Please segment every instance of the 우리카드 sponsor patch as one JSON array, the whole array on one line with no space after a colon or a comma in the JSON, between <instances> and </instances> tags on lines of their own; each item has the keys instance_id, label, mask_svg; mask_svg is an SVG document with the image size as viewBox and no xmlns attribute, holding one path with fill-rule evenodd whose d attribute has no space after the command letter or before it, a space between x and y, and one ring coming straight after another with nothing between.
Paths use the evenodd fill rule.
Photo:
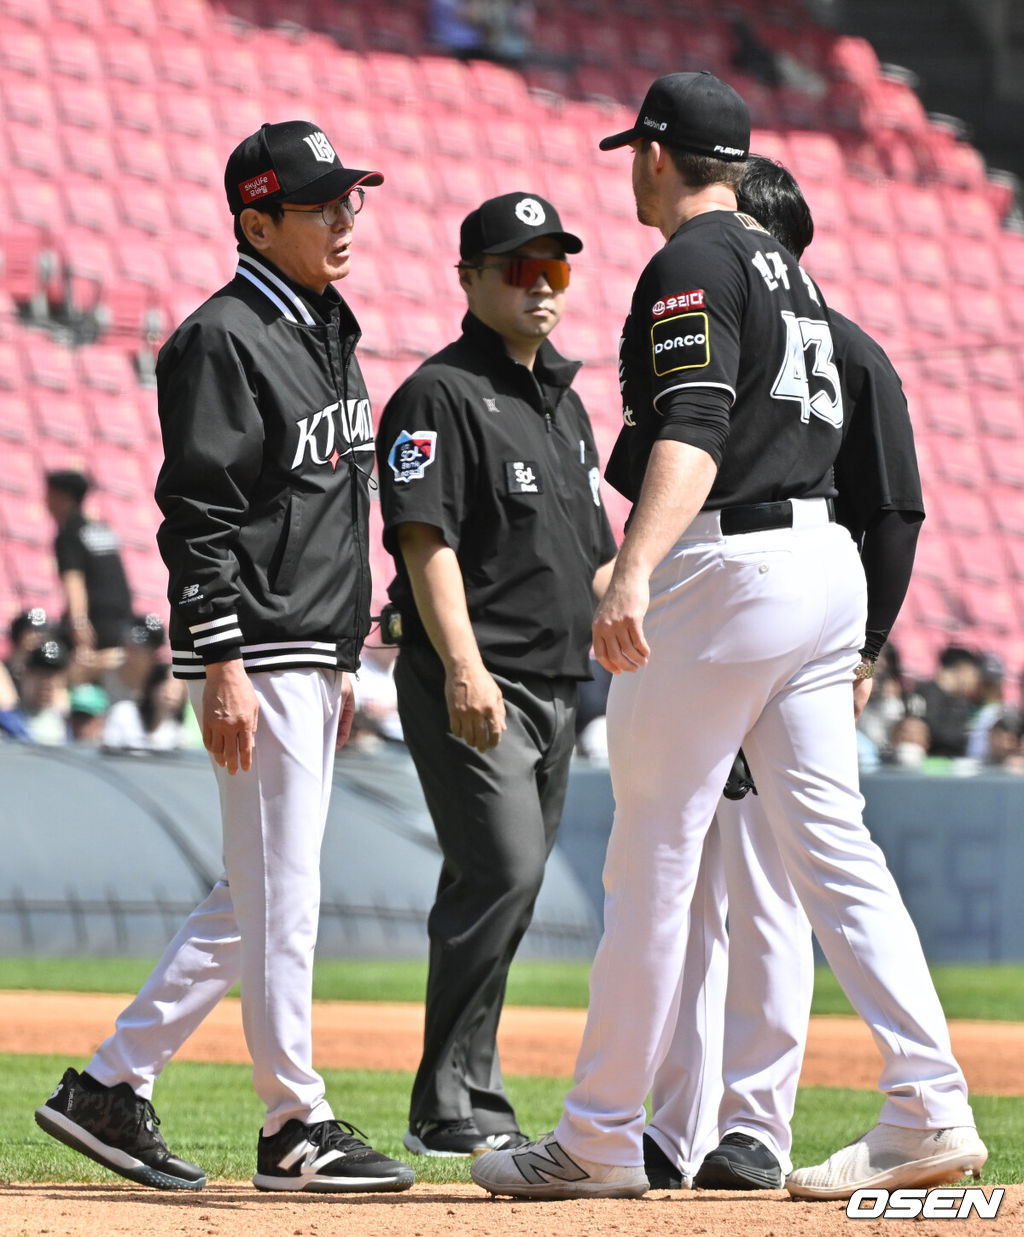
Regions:
<instances>
[{"instance_id":1,"label":"\uc6b0\ub9ac\uce74\ub4dc sponsor patch","mask_svg":"<svg viewBox=\"0 0 1024 1237\"><path fill-rule=\"evenodd\" d=\"M660 299L654 303L651 310L652 316L657 319L666 315L684 311L704 308L704 289L696 289Z\"/></svg>"}]
</instances>

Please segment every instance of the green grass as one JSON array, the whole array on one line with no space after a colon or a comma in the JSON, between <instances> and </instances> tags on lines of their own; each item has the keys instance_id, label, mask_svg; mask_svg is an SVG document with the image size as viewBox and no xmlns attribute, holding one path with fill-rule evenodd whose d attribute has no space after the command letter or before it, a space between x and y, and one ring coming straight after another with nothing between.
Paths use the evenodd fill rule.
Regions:
<instances>
[{"instance_id":1,"label":"green grass","mask_svg":"<svg viewBox=\"0 0 1024 1237\"><path fill-rule=\"evenodd\" d=\"M163 1074L156 1097L164 1134L173 1150L205 1167L211 1180L247 1180L254 1170L256 1138L262 1115L245 1066L173 1062ZM108 1172L45 1135L35 1124L31 1113L50 1093L69 1061L51 1056L0 1055L0 1186L14 1182L99 1182L111 1180ZM379 1149L398 1158L409 1158L401 1145L412 1075L403 1071L368 1071L324 1071L328 1092L339 1116L359 1126ZM793 1157L797 1164L816 1163L876 1122L880 1104L877 1093L813 1087L800 1093L794 1120L795 1142ZM1024 1098L971 1096L975 1114L991 1155L983 1177L987 1183L1018 1184L1024 1181ZM524 1129L537 1135L555 1126L570 1080L566 1078L512 1077L506 1083ZM411 1158L420 1181L440 1184L469 1181L468 1161Z\"/></svg>"},{"instance_id":2,"label":"green grass","mask_svg":"<svg viewBox=\"0 0 1024 1237\"><path fill-rule=\"evenodd\" d=\"M130 993L138 989L150 971L152 960L105 958L0 958L0 988ZM932 971L947 1017L1024 1022L1024 966L960 966L935 966ZM418 961L322 960L315 965L314 996L319 1000L338 999L422 1002L425 987L426 963ZM508 1004L531 1006L587 1007L587 964L519 961L512 966L507 993ZM853 1013L828 967L817 970L813 1011L817 1014Z\"/></svg>"}]
</instances>

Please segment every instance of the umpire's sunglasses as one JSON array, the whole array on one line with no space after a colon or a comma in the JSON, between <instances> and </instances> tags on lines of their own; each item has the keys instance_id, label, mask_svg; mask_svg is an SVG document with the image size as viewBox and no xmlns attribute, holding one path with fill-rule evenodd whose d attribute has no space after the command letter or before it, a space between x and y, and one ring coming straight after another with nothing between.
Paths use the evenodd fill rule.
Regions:
<instances>
[{"instance_id":1,"label":"umpire's sunglasses","mask_svg":"<svg viewBox=\"0 0 1024 1237\"><path fill-rule=\"evenodd\" d=\"M533 287L540 277L544 277L553 291L564 291L570 284L570 265L566 259L512 256L496 262L475 264L461 262L457 264L458 269L470 269L479 270L496 269L502 272L503 282L510 286L528 289Z\"/></svg>"}]
</instances>

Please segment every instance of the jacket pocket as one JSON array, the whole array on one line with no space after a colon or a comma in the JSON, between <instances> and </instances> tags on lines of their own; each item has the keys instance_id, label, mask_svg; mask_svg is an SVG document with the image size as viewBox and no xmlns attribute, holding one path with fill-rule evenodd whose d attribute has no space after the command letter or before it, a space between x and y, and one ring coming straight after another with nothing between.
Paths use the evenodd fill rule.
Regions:
<instances>
[{"instance_id":1,"label":"jacket pocket","mask_svg":"<svg viewBox=\"0 0 1024 1237\"><path fill-rule=\"evenodd\" d=\"M303 527L303 505L300 496L293 493L289 497L286 509L275 565L268 582L272 591L276 593L286 593L290 588L295 578L302 549Z\"/></svg>"}]
</instances>

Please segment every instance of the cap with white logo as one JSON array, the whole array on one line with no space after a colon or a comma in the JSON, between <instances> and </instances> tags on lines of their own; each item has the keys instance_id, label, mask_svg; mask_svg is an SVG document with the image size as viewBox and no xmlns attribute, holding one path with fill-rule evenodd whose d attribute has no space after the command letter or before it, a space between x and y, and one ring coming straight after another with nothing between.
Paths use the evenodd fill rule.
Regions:
<instances>
[{"instance_id":1,"label":"cap with white logo","mask_svg":"<svg viewBox=\"0 0 1024 1237\"><path fill-rule=\"evenodd\" d=\"M235 216L247 207L271 201L305 204L322 204L343 196L358 185L380 186L384 179L380 172L344 168L329 140L318 126L306 121L288 121L274 124L267 123L237 146L229 157L225 172L225 187L229 208Z\"/></svg>"},{"instance_id":2,"label":"cap with white logo","mask_svg":"<svg viewBox=\"0 0 1024 1237\"><path fill-rule=\"evenodd\" d=\"M489 199L465 218L461 226L460 239L460 258L468 259L482 253L495 254L508 253L538 237L552 237L560 242L565 253L579 253L584 245L578 237L565 231L555 207L537 194L519 191Z\"/></svg>"}]
</instances>

